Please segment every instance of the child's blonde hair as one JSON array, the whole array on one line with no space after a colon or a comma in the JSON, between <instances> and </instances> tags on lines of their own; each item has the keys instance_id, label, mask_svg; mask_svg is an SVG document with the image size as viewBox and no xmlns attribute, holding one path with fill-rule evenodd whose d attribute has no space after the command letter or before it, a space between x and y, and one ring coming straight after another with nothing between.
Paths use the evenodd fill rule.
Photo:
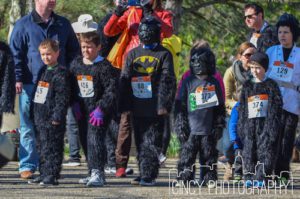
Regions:
<instances>
[{"instance_id":1,"label":"child's blonde hair","mask_svg":"<svg viewBox=\"0 0 300 199\"><path fill-rule=\"evenodd\" d=\"M56 40L49 39L45 39L45 40L41 42L39 46L39 50L45 48L47 48L53 50L54 52L58 52L59 50L59 42Z\"/></svg>"}]
</instances>

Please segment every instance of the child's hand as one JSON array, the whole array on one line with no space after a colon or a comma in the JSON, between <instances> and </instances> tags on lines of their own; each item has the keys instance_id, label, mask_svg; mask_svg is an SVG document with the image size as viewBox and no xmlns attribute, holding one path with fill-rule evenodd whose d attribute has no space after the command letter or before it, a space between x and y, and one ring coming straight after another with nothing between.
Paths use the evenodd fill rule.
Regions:
<instances>
[{"instance_id":1,"label":"child's hand","mask_svg":"<svg viewBox=\"0 0 300 199\"><path fill-rule=\"evenodd\" d=\"M54 121L52 121L52 125L56 125L55 126L60 124L60 122Z\"/></svg>"}]
</instances>

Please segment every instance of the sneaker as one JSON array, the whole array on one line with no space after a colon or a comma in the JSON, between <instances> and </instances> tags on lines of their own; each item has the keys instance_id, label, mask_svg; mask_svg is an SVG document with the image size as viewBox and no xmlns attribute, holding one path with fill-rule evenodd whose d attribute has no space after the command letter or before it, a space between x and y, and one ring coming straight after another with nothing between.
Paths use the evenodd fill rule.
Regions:
<instances>
[{"instance_id":1,"label":"sneaker","mask_svg":"<svg viewBox=\"0 0 300 199\"><path fill-rule=\"evenodd\" d=\"M79 182L79 184L87 184L91 177L89 175L88 177L80 179Z\"/></svg>"},{"instance_id":2,"label":"sneaker","mask_svg":"<svg viewBox=\"0 0 300 199\"><path fill-rule=\"evenodd\" d=\"M89 187L100 187L104 186L105 182L105 180L104 176L102 176L100 175L100 171L97 169L92 169L90 180L88 181L86 185Z\"/></svg>"},{"instance_id":3,"label":"sneaker","mask_svg":"<svg viewBox=\"0 0 300 199\"><path fill-rule=\"evenodd\" d=\"M57 180L53 175L48 175L50 176L47 176L44 178L43 179L39 184L41 186L53 186L51 185L55 186L59 184Z\"/></svg>"},{"instance_id":4,"label":"sneaker","mask_svg":"<svg viewBox=\"0 0 300 199\"><path fill-rule=\"evenodd\" d=\"M261 188L265 186L265 185L264 181L255 181L253 186L257 188Z\"/></svg>"},{"instance_id":5,"label":"sneaker","mask_svg":"<svg viewBox=\"0 0 300 199\"><path fill-rule=\"evenodd\" d=\"M131 181L131 185L139 185L141 180L141 177L140 176L136 178Z\"/></svg>"},{"instance_id":6,"label":"sneaker","mask_svg":"<svg viewBox=\"0 0 300 199\"><path fill-rule=\"evenodd\" d=\"M231 164L227 162L225 165L225 172L223 178L224 181L228 181L233 179L232 165Z\"/></svg>"},{"instance_id":7,"label":"sneaker","mask_svg":"<svg viewBox=\"0 0 300 199\"><path fill-rule=\"evenodd\" d=\"M216 183L215 182L213 183L207 183L206 185L208 189L212 189L216 187Z\"/></svg>"},{"instance_id":8,"label":"sneaker","mask_svg":"<svg viewBox=\"0 0 300 199\"><path fill-rule=\"evenodd\" d=\"M221 164L226 164L228 162L228 158L224 155L222 157L221 155L218 159L218 163Z\"/></svg>"},{"instance_id":9,"label":"sneaker","mask_svg":"<svg viewBox=\"0 0 300 199\"><path fill-rule=\"evenodd\" d=\"M238 174L236 174L235 173L234 177L233 181L234 179L233 183L238 183L242 180L242 176Z\"/></svg>"},{"instance_id":10,"label":"sneaker","mask_svg":"<svg viewBox=\"0 0 300 199\"><path fill-rule=\"evenodd\" d=\"M142 186L154 186L156 183L155 179L147 178L143 178L141 179L139 184Z\"/></svg>"},{"instance_id":11,"label":"sneaker","mask_svg":"<svg viewBox=\"0 0 300 199\"><path fill-rule=\"evenodd\" d=\"M70 167L76 167L81 165L80 161L69 161L67 162L62 164L63 166Z\"/></svg>"},{"instance_id":12,"label":"sneaker","mask_svg":"<svg viewBox=\"0 0 300 199\"><path fill-rule=\"evenodd\" d=\"M279 185L282 186L287 186L288 184L288 179L285 177L280 177L279 180Z\"/></svg>"},{"instance_id":13,"label":"sneaker","mask_svg":"<svg viewBox=\"0 0 300 199\"><path fill-rule=\"evenodd\" d=\"M39 176L33 179L28 181L28 184L38 184L43 180L41 176Z\"/></svg>"},{"instance_id":14,"label":"sneaker","mask_svg":"<svg viewBox=\"0 0 300 199\"><path fill-rule=\"evenodd\" d=\"M159 163L161 165L165 162L167 158L164 154L160 153L159 157L158 155Z\"/></svg>"},{"instance_id":15,"label":"sneaker","mask_svg":"<svg viewBox=\"0 0 300 199\"><path fill-rule=\"evenodd\" d=\"M107 167L104 169L105 173L106 174L116 174L116 167Z\"/></svg>"},{"instance_id":16,"label":"sneaker","mask_svg":"<svg viewBox=\"0 0 300 199\"><path fill-rule=\"evenodd\" d=\"M251 188L253 185L251 180L246 180L246 183L245 181L244 185L246 188Z\"/></svg>"},{"instance_id":17,"label":"sneaker","mask_svg":"<svg viewBox=\"0 0 300 199\"><path fill-rule=\"evenodd\" d=\"M119 168L118 168L115 175L117 177L126 177L126 169L123 167Z\"/></svg>"},{"instance_id":18,"label":"sneaker","mask_svg":"<svg viewBox=\"0 0 300 199\"><path fill-rule=\"evenodd\" d=\"M134 172L135 171L131 168L126 168L126 170L125 171L127 175L132 175Z\"/></svg>"}]
</instances>

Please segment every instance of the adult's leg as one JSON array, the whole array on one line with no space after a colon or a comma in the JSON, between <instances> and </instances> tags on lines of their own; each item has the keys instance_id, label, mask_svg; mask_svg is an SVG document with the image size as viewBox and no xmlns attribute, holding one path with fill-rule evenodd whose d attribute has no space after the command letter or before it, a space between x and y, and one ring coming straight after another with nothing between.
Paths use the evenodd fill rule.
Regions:
<instances>
[{"instance_id":1,"label":"adult's leg","mask_svg":"<svg viewBox=\"0 0 300 199\"><path fill-rule=\"evenodd\" d=\"M33 94L34 86L33 84L24 84L23 87L22 92L19 96L19 103L20 125L20 137L19 156L20 164L19 168L19 172L28 171L32 171L33 173L36 169L38 164L38 156L36 148L35 131L34 132L33 122L30 116L30 108Z\"/></svg>"},{"instance_id":2,"label":"adult's leg","mask_svg":"<svg viewBox=\"0 0 300 199\"><path fill-rule=\"evenodd\" d=\"M116 167L119 168L126 168L128 163L130 150L131 144L132 121L132 117L131 112L125 112L121 114L121 118L120 123L118 136L116 150Z\"/></svg>"},{"instance_id":3,"label":"adult's leg","mask_svg":"<svg viewBox=\"0 0 300 199\"><path fill-rule=\"evenodd\" d=\"M164 116L164 128L162 142L162 154L166 156L167 150L169 145L171 133L170 124L170 115L166 115L168 116Z\"/></svg>"},{"instance_id":4,"label":"adult's leg","mask_svg":"<svg viewBox=\"0 0 300 199\"><path fill-rule=\"evenodd\" d=\"M77 122L75 118L71 107L68 108L67 117L67 134L69 146L69 152L70 150L69 157L69 162L80 162L80 157L81 159L80 153L80 149L79 132Z\"/></svg>"}]
</instances>

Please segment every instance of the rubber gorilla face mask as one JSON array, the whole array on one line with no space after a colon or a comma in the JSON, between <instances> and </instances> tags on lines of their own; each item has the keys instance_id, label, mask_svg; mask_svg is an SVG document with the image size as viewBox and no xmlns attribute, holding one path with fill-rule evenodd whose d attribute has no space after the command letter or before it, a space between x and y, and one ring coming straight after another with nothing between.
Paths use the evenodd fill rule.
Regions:
<instances>
[{"instance_id":1,"label":"rubber gorilla face mask","mask_svg":"<svg viewBox=\"0 0 300 199\"><path fill-rule=\"evenodd\" d=\"M148 17L142 20L140 25L138 31L139 38L142 43L148 45L148 44L159 43L160 41L160 34L161 26L160 22L153 17Z\"/></svg>"},{"instance_id":2,"label":"rubber gorilla face mask","mask_svg":"<svg viewBox=\"0 0 300 199\"><path fill-rule=\"evenodd\" d=\"M213 75L215 72L215 57L213 53L209 49L205 48L201 49L193 50L191 51L191 55L190 64L191 72L196 75Z\"/></svg>"}]
</instances>

